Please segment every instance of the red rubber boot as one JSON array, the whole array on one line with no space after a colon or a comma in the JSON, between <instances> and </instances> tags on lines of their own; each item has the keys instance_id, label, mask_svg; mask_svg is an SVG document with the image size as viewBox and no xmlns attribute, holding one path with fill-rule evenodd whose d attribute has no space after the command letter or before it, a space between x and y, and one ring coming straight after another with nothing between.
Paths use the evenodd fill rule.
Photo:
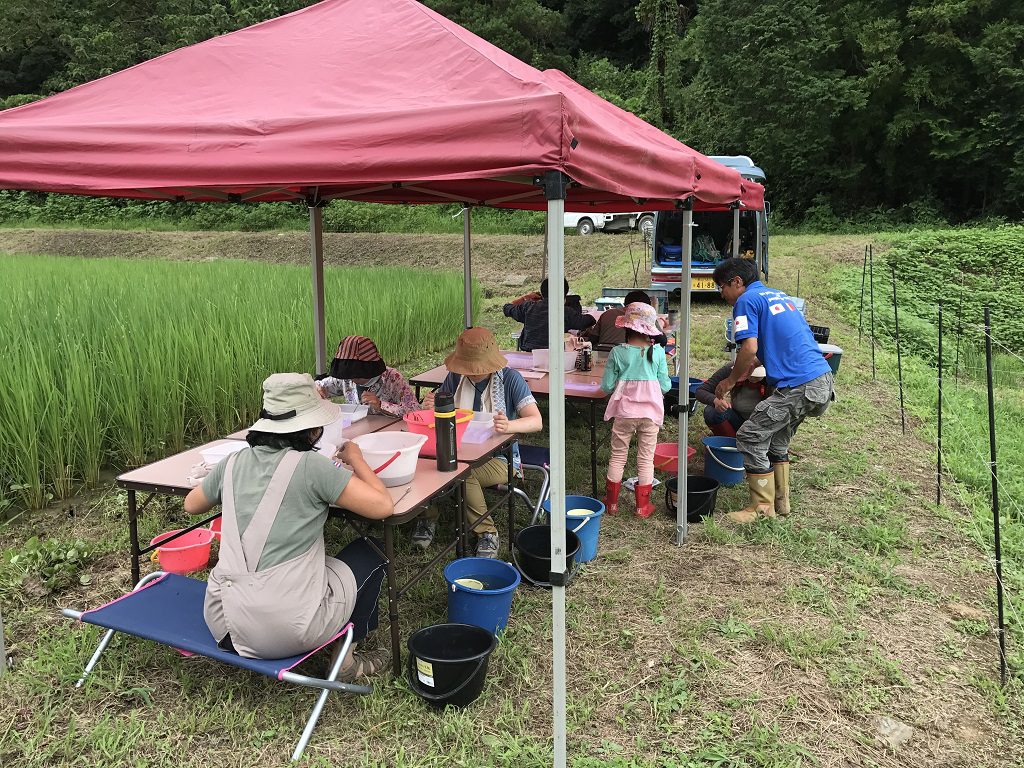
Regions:
<instances>
[{"instance_id":1,"label":"red rubber boot","mask_svg":"<svg viewBox=\"0 0 1024 768\"><path fill-rule=\"evenodd\" d=\"M614 482L606 478L606 489L604 501L607 513L611 515L618 515L618 500L621 487L621 482Z\"/></svg>"},{"instance_id":2,"label":"red rubber boot","mask_svg":"<svg viewBox=\"0 0 1024 768\"><path fill-rule=\"evenodd\" d=\"M637 485L636 490L636 515L645 519L650 517L656 508L650 502L653 485Z\"/></svg>"}]
</instances>

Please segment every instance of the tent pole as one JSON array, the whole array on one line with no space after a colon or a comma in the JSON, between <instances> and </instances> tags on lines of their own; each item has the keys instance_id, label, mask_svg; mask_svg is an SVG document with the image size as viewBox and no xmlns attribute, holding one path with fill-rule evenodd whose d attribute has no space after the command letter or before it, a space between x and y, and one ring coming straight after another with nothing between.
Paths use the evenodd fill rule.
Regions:
<instances>
[{"instance_id":1,"label":"tent pole","mask_svg":"<svg viewBox=\"0 0 1024 768\"><path fill-rule=\"evenodd\" d=\"M554 768L565 768L567 755L566 726L565 591L566 573L565 530L565 394L564 377L558 373L563 370L564 352L564 310L562 301L554 300L549 302L548 322L549 358L549 381L550 497L551 556L552 610ZM564 230L565 190L568 179L560 171L545 172L543 181L547 200L547 273L550 285L562 286L564 277Z\"/></svg>"},{"instance_id":2,"label":"tent pole","mask_svg":"<svg viewBox=\"0 0 1024 768\"><path fill-rule=\"evenodd\" d=\"M679 375L678 420L679 434L678 438L677 507L676 544L682 547L688 535L687 506L687 480L688 470L687 461L689 404L690 396L688 383L691 325L691 308L690 304L692 281L691 277L693 205L691 198L683 202L681 273L680 271L680 319L684 321L679 328L676 345L677 367ZM737 230L738 212L736 208L734 223L734 235Z\"/></svg>"},{"instance_id":3,"label":"tent pole","mask_svg":"<svg viewBox=\"0 0 1024 768\"><path fill-rule=\"evenodd\" d=\"M471 225L472 207L466 206L463 210L464 232L464 324L467 329L473 326L472 305L472 282L471 259Z\"/></svg>"},{"instance_id":4,"label":"tent pole","mask_svg":"<svg viewBox=\"0 0 1024 768\"><path fill-rule=\"evenodd\" d=\"M310 241L312 276L313 322L316 368L316 375L325 373L327 369L326 362L326 352L324 306L323 251L322 203L318 201L311 201L309 205L310 227Z\"/></svg>"},{"instance_id":5,"label":"tent pole","mask_svg":"<svg viewBox=\"0 0 1024 768\"><path fill-rule=\"evenodd\" d=\"M755 228L756 232L755 247L755 256L758 267L764 272L762 262L762 222L761 218L762 214L760 211L755 211Z\"/></svg>"},{"instance_id":6,"label":"tent pole","mask_svg":"<svg viewBox=\"0 0 1024 768\"><path fill-rule=\"evenodd\" d=\"M740 210L739 203L735 203L733 209L733 224L732 245L731 256L735 258L740 255Z\"/></svg>"}]
</instances>

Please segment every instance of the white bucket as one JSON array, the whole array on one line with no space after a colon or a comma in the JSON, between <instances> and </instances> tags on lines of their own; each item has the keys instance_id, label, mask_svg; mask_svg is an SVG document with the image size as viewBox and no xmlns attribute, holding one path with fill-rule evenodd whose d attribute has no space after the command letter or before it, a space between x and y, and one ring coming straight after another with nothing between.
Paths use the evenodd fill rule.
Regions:
<instances>
[{"instance_id":1,"label":"white bucket","mask_svg":"<svg viewBox=\"0 0 1024 768\"><path fill-rule=\"evenodd\" d=\"M396 431L365 434L352 439L360 448L367 463L377 474L386 487L408 484L414 477L420 448L427 439L425 435Z\"/></svg>"}]
</instances>

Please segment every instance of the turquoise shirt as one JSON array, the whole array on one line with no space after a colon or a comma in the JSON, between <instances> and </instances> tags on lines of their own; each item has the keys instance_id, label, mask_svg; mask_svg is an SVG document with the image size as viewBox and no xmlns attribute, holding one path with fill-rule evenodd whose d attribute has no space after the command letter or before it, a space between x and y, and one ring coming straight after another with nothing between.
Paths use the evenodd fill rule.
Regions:
<instances>
[{"instance_id":1,"label":"turquoise shirt","mask_svg":"<svg viewBox=\"0 0 1024 768\"><path fill-rule=\"evenodd\" d=\"M658 381L662 392L667 392L671 387L671 381L668 375L667 364L664 348L657 344L652 347L652 360L648 361L647 350L626 343L615 346L609 355L601 385L603 391L612 392L620 381Z\"/></svg>"}]
</instances>

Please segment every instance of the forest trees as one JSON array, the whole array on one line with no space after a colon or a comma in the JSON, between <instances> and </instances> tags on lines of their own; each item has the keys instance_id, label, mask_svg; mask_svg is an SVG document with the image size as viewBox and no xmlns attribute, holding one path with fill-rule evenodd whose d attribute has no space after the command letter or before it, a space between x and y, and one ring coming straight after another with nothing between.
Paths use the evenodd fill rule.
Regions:
<instances>
[{"instance_id":1,"label":"forest trees","mask_svg":"<svg viewBox=\"0 0 1024 768\"><path fill-rule=\"evenodd\" d=\"M537 68L560 68L587 87L708 154L750 154L768 172L770 198L786 220L827 226L839 220L879 214L911 220L1021 217L1024 207L1024 3L990 0L566 0L425 0L426 4ZM7 0L0 42L0 108L16 106L190 44L310 5L311 0Z\"/></svg>"}]
</instances>

